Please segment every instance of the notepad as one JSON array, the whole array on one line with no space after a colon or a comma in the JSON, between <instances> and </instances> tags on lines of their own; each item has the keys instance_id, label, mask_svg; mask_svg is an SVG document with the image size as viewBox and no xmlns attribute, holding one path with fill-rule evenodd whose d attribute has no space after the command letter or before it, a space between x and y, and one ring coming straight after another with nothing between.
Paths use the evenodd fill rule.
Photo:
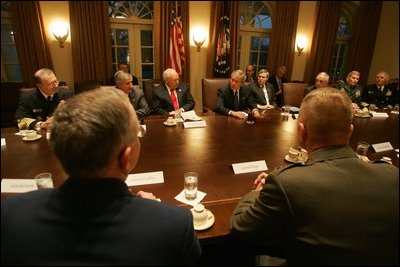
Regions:
<instances>
[{"instance_id":1,"label":"notepad","mask_svg":"<svg viewBox=\"0 0 400 267\"><path fill-rule=\"evenodd\" d=\"M373 149L374 147L375 152L379 152L391 150L393 149L392 144L391 146L390 142L384 142L382 143L372 144Z\"/></svg>"},{"instance_id":2,"label":"notepad","mask_svg":"<svg viewBox=\"0 0 400 267\"><path fill-rule=\"evenodd\" d=\"M38 189L36 183L34 179L11 179L3 178L1 182L1 192L4 193L23 193L36 190Z\"/></svg>"},{"instance_id":3,"label":"notepad","mask_svg":"<svg viewBox=\"0 0 400 267\"><path fill-rule=\"evenodd\" d=\"M134 174L129 174L125 182L128 186L144 185L149 184L164 183L163 171L157 171L155 172L150 172Z\"/></svg>"}]
</instances>

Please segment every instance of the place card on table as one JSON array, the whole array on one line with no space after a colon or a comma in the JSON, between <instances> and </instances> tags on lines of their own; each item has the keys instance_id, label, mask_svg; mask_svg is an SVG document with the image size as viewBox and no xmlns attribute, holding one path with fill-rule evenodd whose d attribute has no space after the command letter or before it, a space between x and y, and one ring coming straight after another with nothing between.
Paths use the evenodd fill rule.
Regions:
<instances>
[{"instance_id":1,"label":"place card on table","mask_svg":"<svg viewBox=\"0 0 400 267\"><path fill-rule=\"evenodd\" d=\"M384 143L372 144L373 149L374 147L375 152L380 152L384 151L393 150L393 148L391 144L389 143L391 142L382 142Z\"/></svg>"},{"instance_id":2,"label":"place card on table","mask_svg":"<svg viewBox=\"0 0 400 267\"><path fill-rule=\"evenodd\" d=\"M193 128L206 127L206 123L203 119L202 121L185 121L183 124L185 129L186 128Z\"/></svg>"},{"instance_id":3,"label":"place card on table","mask_svg":"<svg viewBox=\"0 0 400 267\"><path fill-rule=\"evenodd\" d=\"M235 174L247 173L252 172L263 171L268 170L265 160L261 160L259 161L255 161L242 163L238 163L232 164L233 170Z\"/></svg>"},{"instance_id":4,"label":"place card on table","mask_svg":"<svg viewBox=\"0 0 400 267\"><path fill-rule=\"evenodd\" d=\"M141 185L151 184L164 183L163 171L158 171L156 172L152 172L133 174L129 174L125 182L128 186L132 186Z\"/></svg>"},{"instance_id":5,"label":"place card on table","mask_svg":"<svg viewBox=\"0 0 400 267\"><path fill-rule=\"evenodd\" d=\"M1 147L6 146L6 142L5 138L1 138Z\"/></svg>"},{"instance_id":6,"label":"place card on table","mask_svg":"<svg viewBox=\"0 0 400 267\"><path fill-rule=\"evenodd\" d=\"M34 179L9 179L3 178L1 182L1 192L4 193L23 193L36 190L38 189L36 183Z\"/></svg>"},{"instance_id":7,"label":"place card on table","mask_svg":"<svg viewBox=\"0 0 400 267\"><path fill-rule=\"evenodd\" d=\"M379 117L386 118L390 116L385 112L376 112L372 113L373 117Z\"/></svg>"}]
</instances>

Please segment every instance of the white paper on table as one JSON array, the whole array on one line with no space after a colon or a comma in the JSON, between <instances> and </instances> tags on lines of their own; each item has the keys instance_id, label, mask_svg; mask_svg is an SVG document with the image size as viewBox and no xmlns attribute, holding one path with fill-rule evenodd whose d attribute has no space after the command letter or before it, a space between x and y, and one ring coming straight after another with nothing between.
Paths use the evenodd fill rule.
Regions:
<instances>
[{"instance_id":1,"label":"white paper on table","mask_svg":"<svg viewBox=\"0 0 400 267\"><path fill-rule=\"evenodd\" d=\"M238 163L232 164L233 169L235 174L247 173L252 172L269 170L264 159L259 161L255 161L242 163Z\"/></svg>"},{"instance_id":2,"label":"white paper on table","mask_svg":"<svg viewBox=\"0 0 400 267\"><path fill-rule=\"evenodd\" d=\"M373 149L374 147L375 152L380 152L384 151L393 150L393 148L391 144L389 143L391 142L382 142L384 143L372 144Z\"/></svg>"},{"instance_id":3,"label":"white paper on table","mask_svg":"<svg viewBox=\"0 0 400 267\"><path fill-rule=\"evenodd\" d=\"M186 128L193 128L206 127L206 122L202 120L200 121L192 121L184 122L183 124L185 129Z\"/></svg>"},{"instance_id":4,"label":"white paper on table","mask_svg":"<svg viewBox=\"0 0 400 267\"><path fill-rule=\"evenodd\" d=\"M22 193L36 190L38 189L36 183L34 179L11 179L3 178L1 182L1 192L4 193Z\"/></svg>"},{"instance_id":5,"label":"white paper on table","mask_svg":"<svg viewBox=\"0 0 400 267\"><path fill-rule=\"evenodd\" d=\"M182 118L185 122L185 120L198 121L202 120L195 112L194 110L190 110L192 111L182 112L181 115Z\"/></svg>"},{"instance_id":6,"label":"white paper on table","mask_svg":"<svg viewBox=\"0 0 400 267\"><path fill-rule=\"evenodd\" d=\"M399 149L395 149L395 152L398 153L399 153Z\"/></svg>"},{"instance_id":7,"label":"white paper on table","mask_svg":"<svg viewBox=\"0 0 400 267\"><path fill-rule=\"evenodd\" d=\"M6 142L5 138L1 138L1 147L6 146Z\"/></svg>"},{"instance_id":8,"label":"white paper on table","mask_svg":"<svg viewBox=\"0 0 400 267\"><path fill-rule=\"evenodd\" d=\"M144 185L149 184L164 183L163 171L155 171L157 172L152 172L133 174L129 174L125 182L128 186Z\"/></svg>"},{"instance_id":9,"label":"white paper on table","mask_svg":"<svg viewBox=\"0 0 400 267\"><path fill-rule=\"evenodd\" d=\"M189 205L194 206L200 203L202 199L206 196L206 193L203 192L198 190L197 193L197 197L193 200L188 200L185 198L185 194L183 189L175 198L176 200Z\"/></svg>"},{"instance_id":10,"label":"white paper on table","mask_svg":"<svg viewBox=\"0 0 400 267\"><path fill-rule=\"evenodd\" d=\"M390 116L385 112L374 112L376 113L372 113L373 117L380 117L385 118Z\"/></svg>"}]
</instances>

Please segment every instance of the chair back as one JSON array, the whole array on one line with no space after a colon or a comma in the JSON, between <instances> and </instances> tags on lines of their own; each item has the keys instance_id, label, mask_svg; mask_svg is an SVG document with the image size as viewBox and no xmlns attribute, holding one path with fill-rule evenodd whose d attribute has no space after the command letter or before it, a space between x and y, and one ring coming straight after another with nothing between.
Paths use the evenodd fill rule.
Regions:
<instances>
[{"instance_id":1,"label":"chair back","mask_svg":"<svg viewBox=\"0 0 400 267\"><path fill-rule=\"evenodd\" d=\"M20 97L20 88L24 87L24 83L20 82L2 82L1 85L1 127L7 127L16 126L15 112L17 110Z\"/></svg>"},{"instance_id":2,"label":"chair back","mask_svg":"<svg viewBox=\"0 0 400 267\"><path fill-rule=\"evenodd\" d=\"M31 92L32 91L36 89L36 87L25 88L24 86L24 88L19 88L21 89L19 91L20 95ZM71 90L69 86L57 86L61 89L62 88L67 88L65 89Z\"/></svg>"},{"instance_id":3,"label":"chair back","mask_svg":"<svg viewBox=\"0 0 400 267\"><path fill-rule=\"evenodd\" d=\"M159 79L143 79L142 82L142 87L143 91L146 101L148 104L151 111L152 113L152 101L153 89L157 86L163 82Z\"/></svg>"},{"instance_id":4,"label":"chair back","mask_svg":"<svg viewBox=\"0 0 400 267\"><path fill-rule=\"evenodd\" d=\"M298 107L300 107L302 101L304 96L304 92L307 87L309 86L308 83L294 83L290 82L292 83L283 83L282 93L283 95L283 105L288 105Z\"/></svg>"},{"instance_id":5,"label":"chair back","mask_svg":"<svg viewBox=\"0 0 400 267\"><path fill-rule=\"evenodd\" d=\"M203 108L203 112L207 114L208 113L213 113L215 108L216 108L217 96L217 92L219 88L222 88L228 86L230 78L203 78L202 81L202 92Z\"/></svg>"}]
</instances>

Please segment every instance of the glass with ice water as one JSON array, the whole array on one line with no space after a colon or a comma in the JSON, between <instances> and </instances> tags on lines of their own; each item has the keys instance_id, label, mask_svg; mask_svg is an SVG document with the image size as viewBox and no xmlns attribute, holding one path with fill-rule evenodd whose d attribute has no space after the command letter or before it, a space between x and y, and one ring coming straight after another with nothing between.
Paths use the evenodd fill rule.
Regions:
<instances>
[{"instance_id":1,"label":"glass with ice water","mask_svg":"<svg viewBox=\"0 0 400 267\"><path fill-rule=\"evenodd\" d=\"M196 199L197 195L198 185L198 174L195 172L188 172L184 174L184 188L185 198L189 200L193 200Z\"/></svg>"},{"instance_id":2,"label":"glass with ice water","mask_svg":"<svg viewBox=\"0 0 400 267\"><path fill-rule=\"evenodd\" d=\"M42 173L35 176L35 181L38 189L52 188L54 187L53 185L52 174L49 172L45 172L47 173Z\"/></svg>"}]
</instances>

